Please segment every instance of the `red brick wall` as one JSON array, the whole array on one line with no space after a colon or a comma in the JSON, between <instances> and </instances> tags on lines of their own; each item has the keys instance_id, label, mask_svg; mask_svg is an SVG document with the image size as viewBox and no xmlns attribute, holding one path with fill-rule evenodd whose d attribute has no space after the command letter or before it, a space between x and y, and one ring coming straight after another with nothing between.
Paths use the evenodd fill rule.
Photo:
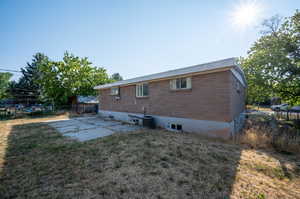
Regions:
<instances>
[{"instance_id":1,"label":"red brick wall","mask_svg":"<svg viewBox=\"0 0 300 199\"><path fill-rule=\"evenodd\" d=\"M144 98L137 98L135 92L135 85L120 87L120 99L116 99L116 96L110 96L110 89L104 89L100 90L100 110L101 110L136 113L143 113L143 107L146 107L146 113L156 115L174 117L179 117L203 120L228 121L228 122L232 120L233 113L232 112L233 103L230 101L233 95L231 87L233 83L232 74L229 70L221 72L192 76L192 89L188 90L182 90L176 91L170 90L169 80L158 81L149 83L149 96ZM238 103L236 100L234 104Z\"/></svg>"}]
</instances>

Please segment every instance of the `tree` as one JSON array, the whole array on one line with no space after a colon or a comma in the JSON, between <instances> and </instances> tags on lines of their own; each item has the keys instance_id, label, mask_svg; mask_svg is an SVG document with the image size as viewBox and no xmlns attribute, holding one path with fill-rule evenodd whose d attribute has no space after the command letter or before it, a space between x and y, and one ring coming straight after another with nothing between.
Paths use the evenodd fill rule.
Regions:
<instances>
[{"instance_id":1,"label":"tree","mask_svg":"<svg viewBox=\"0 0 300 199\"><path fill-rule=\"evenodd\" d=\"M242 64L248 83L248 103L261 102L274 96L280 97L284 100L292 104L299 103L300 101L300 14L297 10L293 17L287 18L282 22L278 16L272 17L271 19L264 21L263 26L264 27L263 34L254 44L250 49L247 57L241 60Z\"/></svg>"},{"instance_id":2,"label":"tree","mask_svg":"<svg viewBox=\"0 0 300 199\"><path fill-rule=\"evenodd\" d=\"M10 79L12 76L12 74L7 72L3 73L0 73L0 99L2 99L8 97L8 93L7 90L9 86Z\"/></svg>"},{"instance_id":3,"label":"tree","mask_svg":"<svg viewBox=\"0 0 300 199\"><path fill-rule=\"evenodd\" d=\"M23 68L21 68L22 76L18 81L19 82L12 82L9 89L10 94L18 101L22 103L35 103L41 100L41 89L40 85L38 81L41 77L40 70L39 72L38 66L44 63L45 63L49 62L49 58L45 55L41 53L36 53L33 57L32 61L31 63L27 62L27 65Z\"/></svg>"},{"instance_id":4,"label":"tree","mask_svg":"<svg viewBox=\"0 0 300 199\"><path fill-rule=\"evenodd\" d=\"M111 79L115 81L119 81L123 80L123 77L118 73L114 73L113 75L112 73Z\"/></svg>"},{"instance_id":5,"label":"tree","mask_svg":"<svg viewBox=\"0 0 300 199\"><path fill-rule=\"evenodd\" d=\"M66 104L69 97L81 95L95 95L97 91L93 90L96 85L104 84L111 81L107 74L105 69L100 67L93 67L91 62L88 61L88 58L80 58L69 53L67 51L64 55L63 60L57 62L51 61L45 62L40 64L38 68L42 77L38 81L41 87L42 95L44 98L54 102L57 104Z\"/></svg>"}]
</instances>

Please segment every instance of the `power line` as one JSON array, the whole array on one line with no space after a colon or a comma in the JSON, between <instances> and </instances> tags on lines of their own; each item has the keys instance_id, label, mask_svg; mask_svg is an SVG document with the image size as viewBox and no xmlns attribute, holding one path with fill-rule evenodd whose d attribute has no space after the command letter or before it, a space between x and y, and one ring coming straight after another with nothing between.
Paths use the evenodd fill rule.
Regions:
<instances>
[{"instance_id":1,"label":"power line","mask_svg":"<svg viewBox=\"0 0 300 199\"><path fill-rule=\"evenodd\" d=\"M10 90L19 90L31 92L38 92L38 91L36 88L35 90L31 89L15 88L7 88Z\"/></svg>"},{"instance_id":2,"label":"power line","mask_svg":"<svg viewBox=\"0 0 300 199\"><path fill-rule=\"evenodd\" d=\"M21 73L21 71L14 70L2 68L0 68L0 71L12 72L16 72Z\"/></svg>"},{"instance_id":3,"label":"power line","mask_svg":"<svg viewBox=\"0 0 300 199\"><path fill-rule=\"evenodd\" d=\"M9 90L13 91L17 90L21 90L25 92L27 91L28 92L36 92L36 90L32 90L19 88L9 88ZM15 72L23 73L20 71L12 70L10 69L0 68L0 71Z\"/></svg>"},{"instance_id":4,"label":"power line","mask_svg":"<svg viewBox=\"0 0 300 199\"><path fill-rule=\"evenodd\" d=\"M19 95L17 94L12 96L19 97L39 97L41 95Z\"/></svg>"}]
</instances>

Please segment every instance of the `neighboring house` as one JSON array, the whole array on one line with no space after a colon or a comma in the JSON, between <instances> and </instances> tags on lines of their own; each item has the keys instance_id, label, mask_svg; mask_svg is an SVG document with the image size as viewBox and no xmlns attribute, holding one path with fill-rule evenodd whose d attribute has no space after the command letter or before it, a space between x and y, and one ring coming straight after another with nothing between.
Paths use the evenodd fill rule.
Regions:
<instances>
[{"instance_id":1,"label":"neighboring house","mask_svg":"<svg viewBox=\"0 0 300 199\"><path fill-rule=\"evenodd\" d=\"M97 97L95 96L75 96L77 97L72 97L71 100L72 106L72 110L77 112L78 113L86 113L97 112L99 101Z\"/></svg>"},{"instance_id":2,"label":"neighboring house","mask_svg":"<svg viewBox=\"0 0 300 199\"><path fill-rule=\"evenodd\" d=\"M153 116L157 125L167 129L181 131L202 133L214 136L227 138L240 129L244 121L245 97L246 82L244 74L242 70L237 63L236 57L193 66L192 66L164 72L97 86L94 88L99 90L100 99L99 110L100 115L130 122L133 121L132 115L141 116L145 114Z\"/></svg>"}]
</instances>

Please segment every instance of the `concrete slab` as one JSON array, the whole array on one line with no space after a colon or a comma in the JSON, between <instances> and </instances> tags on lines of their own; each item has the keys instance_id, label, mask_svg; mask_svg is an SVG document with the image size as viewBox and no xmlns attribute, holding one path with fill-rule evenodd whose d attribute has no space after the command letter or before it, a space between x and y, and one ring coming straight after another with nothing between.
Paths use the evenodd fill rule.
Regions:
<instances>
[{"instance_id":1,"label":"concrete slab","mask_svg":"<svg viewBox=\"0 0 300 199\"><path fill-rule=\"evenodd\" d=\"M85 130L75 133L67 133L63 135L70 137L79 141L86 141L94 139L99 138L110 135L112 135L114 132L108 129L102 128L96 128L98 129L93 129Z\"/></svg>"},{"instance_id":2,"label":"concrete slab","mask_svg":"<svg viewBox=\"0 0 300 199\"><path fill-rule=\"evenodd\" d=\"M48 123L49 125L55 128L58 128L63 127L76 125L77 121L72 120L68 119L70 120L65 120L52 122Z\"/></svg>"},{"instance_id":3,"label":"concrete slab","mask_svg":"<svg viewBox=\"0 0 300 199\"><path fill-rule=\"evenodd\" d=\"M90 117L76 117L71 119L76 120L82 121L83 120L84 121L92 119L94 119L99 118L97 116L94 116Z\"/></svg>"},{"instance_id":4,"label":"concrete slab","mask_svg":"<svg viewBox=\"0 0 300 199\"><path fill-rule=\"evenodd\" d=\"M47 121L47 124L55 128L59 132L65 136L71 137L80 141L85 141L102 137L110 135L117 132L127 132L136 131L142 127L125 124L120 123L122 122L104 120L98 117L81 117L79 118L66 119L58 120L51 120Z\"/></svg>"},{"instance_id":5,"label":"concrete slab","mask_svg":"<svg viewBox=\"0 0 300 199\"><path fill-rule=\"evenodd\" d=\"M60 133L64 134L70 132L78 132L79 131L78 126L68 126L64 127L56 128Z\"/></svg>"},{"instance_id":6,"label":"concrete slab","mask_svg":"<svg viewBox=\"0 0 300 199\"><path fill-rule=\"evenodd\" d=\"M97 120L89 120L91 121L86 121L89 123L97 126L104 127L112 126L116 125L120 125L122 124L121 122L113 121Z\"/></svg>"},{"instance_id":7,"label":"concrete slab","mask_svg":"<svg viewBox=\"0 0 300 199\"><path fill-rule=\"evenodd\" d=\"M76 125L78 128L78 130L83 130L97 128L95 125L90 124L82 122L80 122L77 124Z\"/></svg>"},{"instance_id":8,"label":"concrete slab","mask_svg":"<svg viewBox=\"0 0 300 199\"><path fill-rule=\"evenodd\" d=\"M132 125L113 125L115 126L111 126L107 127L107 128L112 130L116 132L129 132L136 131L140 129L141 129L141 127Z\"/></svg>"}]
</instances>

